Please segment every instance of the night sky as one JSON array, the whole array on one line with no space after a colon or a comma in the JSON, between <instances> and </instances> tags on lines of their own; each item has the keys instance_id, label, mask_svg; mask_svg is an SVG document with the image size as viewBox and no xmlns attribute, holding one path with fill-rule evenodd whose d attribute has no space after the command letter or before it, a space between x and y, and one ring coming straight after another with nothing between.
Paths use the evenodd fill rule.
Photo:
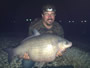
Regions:
<instances>
[{"instance_id":1,"label":"night sky","mask_svg":"<svg viewBox=\"0 0 90 68\"><path fill-rule=\"evenodd\" d=\"M0 33L5 33L14 32L18 33L19 32L26 32L27 34L28 30L28 27L30 23L30 21L27 22L26 19L30 19L34 20L36 18L41 17L41 7L45 4L50 3L55 5L57 10L56 15L57 13L56 17L56 21L58 21L61 25L62 23L62 25L64 29L66 34L72 34L76 35L81 34L88 35L89 37L90 31L89 23L90 21L90 0L3 0L1 1L0 2ZM74 21L74 23L72 22L70 21Z\"/></svg>"}]
</instances>

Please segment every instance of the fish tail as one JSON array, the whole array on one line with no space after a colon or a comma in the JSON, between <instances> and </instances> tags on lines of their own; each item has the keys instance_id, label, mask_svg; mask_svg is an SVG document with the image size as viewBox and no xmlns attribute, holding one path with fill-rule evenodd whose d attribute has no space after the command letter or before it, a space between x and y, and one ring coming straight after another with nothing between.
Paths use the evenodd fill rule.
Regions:
<instances>
[{"instance_id":1,"label":"fish tail","mask_svg":"<svg viewBox=\"0 0 90 68\"><path fill-rule=\"evenodd\" d=\"M3 50L8 53L8 61L10 64L13 59L14 57L14 52L12 48L7 48L3 49Z\"/></svg>"}]
</instances>

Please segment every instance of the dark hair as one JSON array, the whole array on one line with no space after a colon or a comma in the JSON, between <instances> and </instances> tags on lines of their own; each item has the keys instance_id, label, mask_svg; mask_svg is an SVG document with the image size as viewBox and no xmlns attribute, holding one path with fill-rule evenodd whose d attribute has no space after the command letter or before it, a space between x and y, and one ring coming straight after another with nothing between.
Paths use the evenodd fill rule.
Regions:
<instances>
[{"instance_id":1,"label":"dark hair","mask_svg":"<svg viewBox=\"0 0 90 68\"><path fill-rule=\"evenodd\" d=\"M56 12L56 10L55 6L51 4L46 4L48 5L44 5L42 8L42 13L46 11L52 11Z\"/></svg>"}]
</instances>

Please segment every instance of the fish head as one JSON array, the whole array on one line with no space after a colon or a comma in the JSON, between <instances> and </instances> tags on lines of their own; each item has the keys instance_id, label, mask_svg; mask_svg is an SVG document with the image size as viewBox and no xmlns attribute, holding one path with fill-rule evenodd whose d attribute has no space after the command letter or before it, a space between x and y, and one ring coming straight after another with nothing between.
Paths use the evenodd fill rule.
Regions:
<instances>
[{"instance_id":1,"label":"fish head","mask_svg":"<svg viewBox=\"0 0 90 68\"><path fill-rule=\"evenodd\" d=\"M60 39L58 42L59 50L62 52L66 50L68 48L72 46L72 42L69 41L65 39Z\"/></svg>"}]
</instances>

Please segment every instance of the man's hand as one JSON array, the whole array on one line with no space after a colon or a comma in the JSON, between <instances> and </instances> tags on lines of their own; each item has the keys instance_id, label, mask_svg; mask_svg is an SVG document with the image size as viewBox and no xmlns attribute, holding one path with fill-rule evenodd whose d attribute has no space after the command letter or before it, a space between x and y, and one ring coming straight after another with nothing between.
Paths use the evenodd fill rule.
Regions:
<instances>
[{"instance_id":1,"label":"man's hand","mask_svg":"<svg viewBox=\"0 0 90 68\"><path fill-rule=\"evenodd\" d=\"M21 56L19 57L25 59L30 60L30 58L28 54L26 53L25 52L23 57Z\"/></svg>"},{"instance_id":2,"label":"man's hand","mask_svg":"<svg viewBox=\"0 0 90 68\"><path fill-rule=\"evenodd\" d=\"M59 50L56 55L56 57L61 56L62 56L62 54Z\"/></svg>"},{"instance_id":3,"label":"man's hand","mask_svg":"<svg viewBox=\"0 0 90 68\"><path fill-rule=\"evenodd\" d=\"M67 51L64 49L63 50L61 53L61 50L60 50L56 53L56 57L61 56L62 56L62 53L63 52Z\"/></svg>"},{"instance_id":4,"label":"man's hand","mask_svg":"<svg viewBox=\"0 0 90 68\"><path fill-rule=\"evenodd\" d=\"M23 57L25 59L30 59L29 55L26 53L25 53Z\"/></svg>"}]
</instances>

